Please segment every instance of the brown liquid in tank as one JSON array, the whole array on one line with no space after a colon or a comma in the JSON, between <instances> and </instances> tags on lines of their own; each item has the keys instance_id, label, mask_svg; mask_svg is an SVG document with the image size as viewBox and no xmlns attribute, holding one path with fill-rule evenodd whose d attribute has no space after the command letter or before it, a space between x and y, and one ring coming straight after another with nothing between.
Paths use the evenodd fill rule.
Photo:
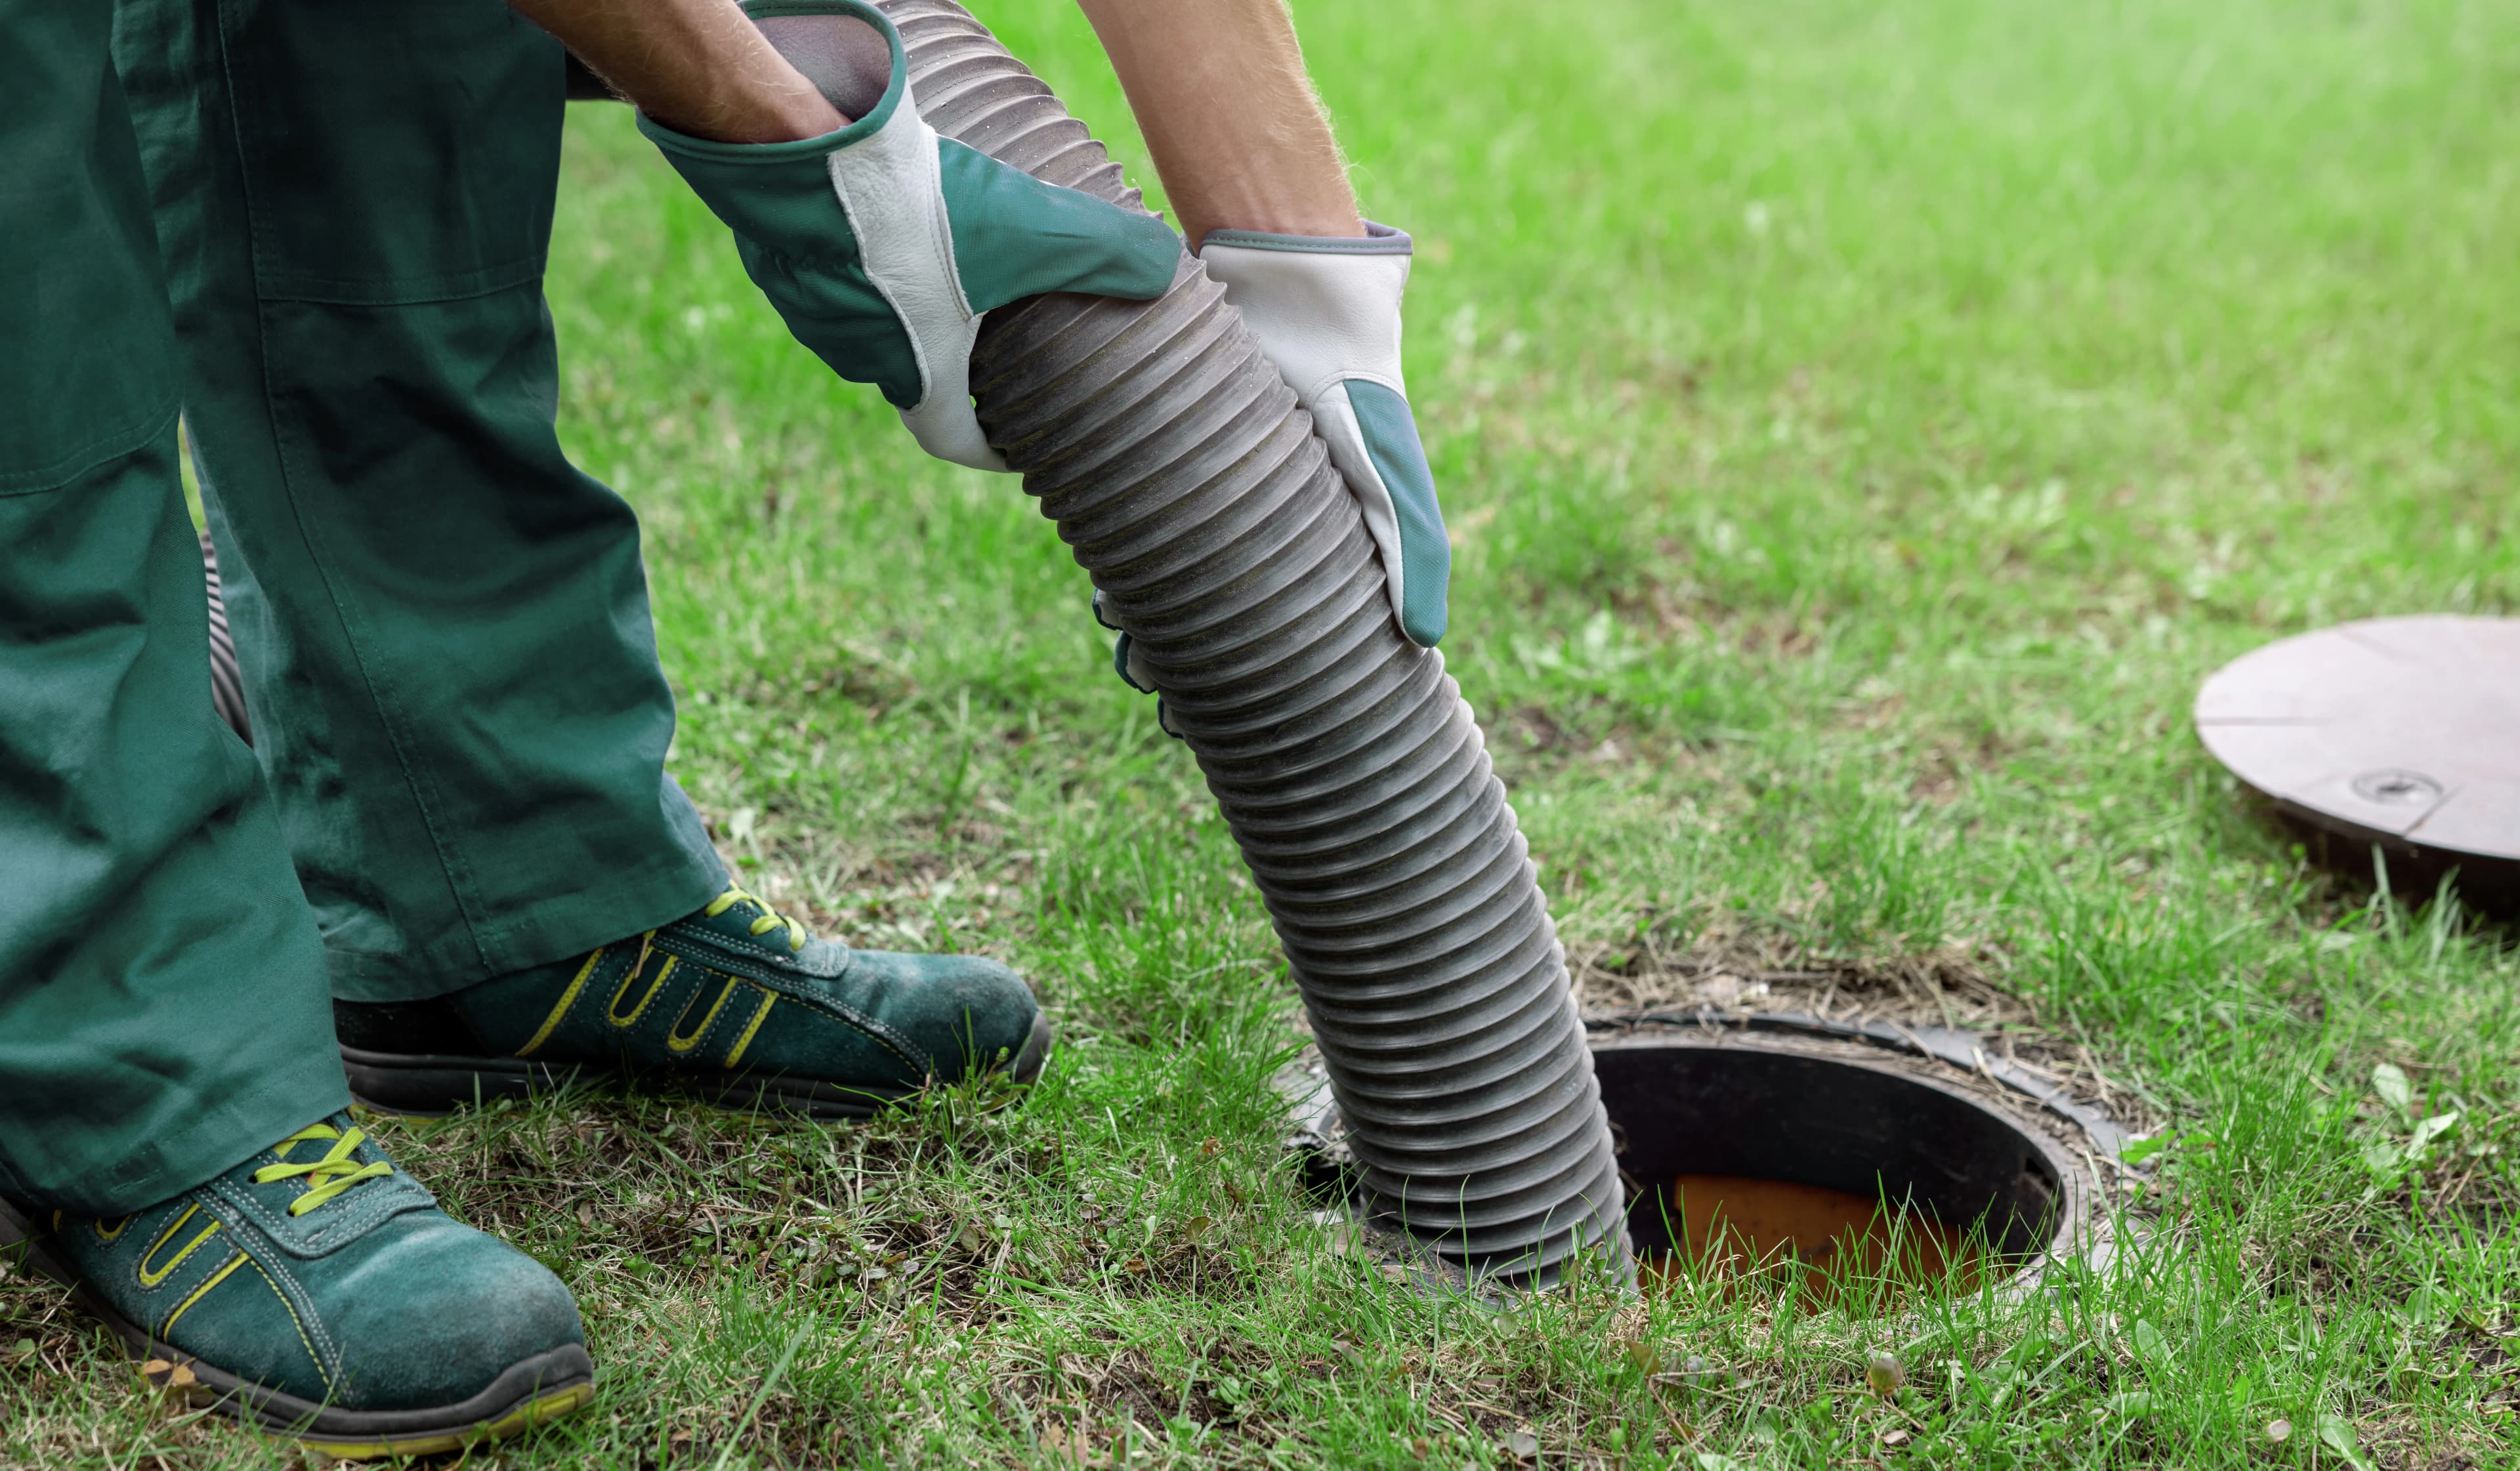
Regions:
<instances>
[{"instance_id":1,"label":"brown liquid in tank","mask_svg":"<svg viewBox=\"0 0 2520 1471\"><path fill-rule=\"evenodd\" d=\"M1967 1291L1988 1264L1984 1245L1919 1212L1888 1210L1876 1199L1825 1187L1745 1177L1684 1175L1675 1180L1670 1200L1671 1219L1686 1236L1677 1250L1645 1266L1654 1276L1745 1277L1753 1273L1797 1272L1805 1289L1823 1300L1835 1294L1839 1283L1862 1278L1886 1278L1905 1285L1945 1284Z\"/></svg>"}]
</instances>

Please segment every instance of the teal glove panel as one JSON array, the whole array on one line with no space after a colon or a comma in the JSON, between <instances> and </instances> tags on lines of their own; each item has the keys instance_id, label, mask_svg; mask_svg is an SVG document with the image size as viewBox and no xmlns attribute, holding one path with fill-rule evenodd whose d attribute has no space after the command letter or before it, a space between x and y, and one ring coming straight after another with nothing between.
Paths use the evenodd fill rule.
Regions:
<instances>
[{"instance_id":1,"label":"teal glove panel","mask_svg":"<svg viewBox=\"0 0 2520 1471\"><path fill-rule=\"evenodd\" d=\"M1399 615L1404 633L1416 644L1429 647L1439 641L1447 627L1450 550L1428 463L1407 399L1382 383L1352 378L1341 382L1369 459L1391 500L1404 568Z\"/></svg>"},{"instance_id":2,"label":"teal glove panel","mask_svg":"<svg viewBox=\"0 0 2520 1471\"><path fill-rule=\"evenodd\" d=\"M919 404L925 385L908 331L868 275L835 205L821 158L802 159L792 169L683 163L683 176L719 217L735 228L738 253L749 277L780 313L793 335L844 379L875 384L897 410Z\"/></svg>"},{"instance_id":3,"label":"teal glove panel","mask_svg":"<svg viewBox=\"0 0 2520 1471\"><path fill-rule=\"evenodd\" d=\"M968 396L968 357L982 312L1026 295L1062 290L1148 299L1167 290L1179 268L1179 240L1156 218L1039 181L933 133L917 111L898 32L880 13L858 0L756 0L747 13L788 21L819 17L873 26L886 41L892 70L880 103L849 126L821 138L769 145L724 144L687 137L643 115L638 123L736 237L744 267L800 340L843 378L878 385L930 454L976 468L1006 469L980 429ZM772 40L797 38L785 26Z\"/></svg>"},{"instance_id":4,"label":"teal glove panel","mask_svg":"<svg viewBox=\"0 0 2520 1471\"><path fill-rule=\"evenodd\" d=\"M952 140L939 140L941 174L960 281L973 311L983 312L1028 296L1055 291L1074 291L1135 299L1149 299L1167 290L1183 263L1182 241L1155 216L1115 206L1079 192L1042 182Z\"/></svg>"}]
</instances>

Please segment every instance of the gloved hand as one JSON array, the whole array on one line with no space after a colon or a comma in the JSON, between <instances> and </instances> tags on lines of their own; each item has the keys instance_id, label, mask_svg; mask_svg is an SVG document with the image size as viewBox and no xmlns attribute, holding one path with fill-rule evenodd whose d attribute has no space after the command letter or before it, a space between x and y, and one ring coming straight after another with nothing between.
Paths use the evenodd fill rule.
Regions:
<instances>
[{"instance_id":1,"label":"gloved hand","mask_svg":"<svg viewBox=\"0 0 2520 1471\"><path fill-rule=\"evenodd\" d=\"M797 337L844 379L878 385L929 455L994 471L1009 468L980 429L968 394L968 365L982 313L1020 297L1054 290L1146 299L1165 291L1180 265L1181 242L1160 220L1031 177L932 132L910 96L903 46L893 23L862 0L750 0L746 14L781 24L764 30L846 115L852 108L803 50L820 44L795 18L841 17L876 28L888 48L891 73L879 100L848 126L825 137L763 146L692 139L641 115L639 125L734 234L743 265Z\"/></svg>"},{"instance_id":2,"label":"gloved hand","mask_svg":"<svg viewBox=\"0 0 2520 1471\"><path fill-rule=\"evenodd\" d=\"M1154 682L1150 664L1136 646L1132 636L1111 620L1105 611L1103 594L1098 589L1092 598L1092 611L1097 622L1117 634L1112 658L1114 673L1127 685L1142 693L1157 694L1156 707L1158 725L1165 733L1179 739L1181 735L1172 725L1161 695Z\"/></svg>"},{"instance_id":3,"label":"gloved hand","mask_svg":"<svg viewBox=\"0 0 2520 1471\"><path fill-rule=\"evenodd\" d=\"M1362 239L1285 236L1237 230L1211 230L1201 244L1200 257L1310 414L1361 511L1385 568L1390 601L1402 631L1418 646L1434 646L1446 629L1450 551L1427 462L1407 398L1401 363L1401 306L1413 250L1409 235L1369 221Z\"/></svg>"}]
</instances>

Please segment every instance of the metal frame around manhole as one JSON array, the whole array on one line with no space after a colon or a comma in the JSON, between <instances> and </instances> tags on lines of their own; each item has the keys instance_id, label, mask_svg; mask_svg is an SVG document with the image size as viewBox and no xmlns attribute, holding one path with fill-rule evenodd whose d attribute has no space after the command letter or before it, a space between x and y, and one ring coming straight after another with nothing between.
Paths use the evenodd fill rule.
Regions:
<instances>
[{"instance_id":1,"label":"metal frame around manhole","mask_svg":"<svg viewBox=\"0 0 2520 1471\"><path fill-rule=\"evenodd\" d=\"M2056 1083L1988 1050L1983 1038L1965 1030L1875 1020L1842 1021L1804 1014L1652 1010L1590 1019L1590 1037L1608 1099L1613 1053L1634 1049L1727 1048L1864 1069L1994 1117L2035 1150L2056 1183L2057 1203L2051 1230L2019 1253L2018 1266L2002 1280L2013 1291L2028 1287L2062 1261L2101 1266L2113 1255L2114 1202L2124 1167L2116 1157L2131 1136L2117 1123ZM1319 1069L1300 1062L1278 1080L1293 1125L1285 1142L1317 1197L1352 1202L1353 1162L1344 1148L1336 1105ZM1381 1242L1399 1269L1432 1286L1437 1274ZM1632 1209L1641 1182L1628 1171ZM1621 1139L1622 1172L1634 1151Z\"/></svg>"}]
</instances>

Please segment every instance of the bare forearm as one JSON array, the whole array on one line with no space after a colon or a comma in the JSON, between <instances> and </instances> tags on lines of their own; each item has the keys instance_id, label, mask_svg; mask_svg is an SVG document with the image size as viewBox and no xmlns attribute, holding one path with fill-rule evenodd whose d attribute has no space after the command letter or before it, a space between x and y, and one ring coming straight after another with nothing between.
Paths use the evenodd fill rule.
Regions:
<instances>
[{"instance_id":1,"label":"bare forearm","mask_svg":"<svg viewBox=\"0 0 2520 1471\"><path fill-rule=\"evenodd\" d=\"M733 0L510 0L516 10L556 36L652 118L683 133L723 142L765 143L822 136L848 122L818 89L776 51Z\"/></svg>"},{"instance_id":2,"label":"bare forearm","mask_svg":"<svg viewBox=\"0 0 2520 1471\"><path fill-rule=\"evenodd\" d=\"M1297 235L1356 237L1363 233L1356 201L1331 133L1311 86L1283 0L1080 0L1123 85L1185 236L1195 246L1211 229L1230 228Z\"/></svg>"}]
</instances>

